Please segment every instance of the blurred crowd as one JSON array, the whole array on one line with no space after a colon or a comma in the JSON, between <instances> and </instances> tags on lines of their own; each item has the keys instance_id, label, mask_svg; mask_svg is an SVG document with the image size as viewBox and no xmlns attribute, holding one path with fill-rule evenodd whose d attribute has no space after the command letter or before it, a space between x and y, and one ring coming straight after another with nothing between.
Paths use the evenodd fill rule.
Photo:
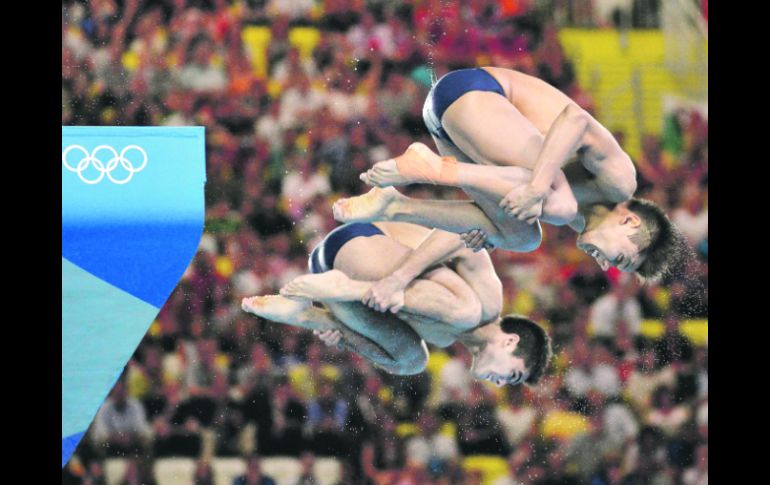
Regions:
<instances>
[{"instance_id":1,"label":"blurred crowd","mask_svg":"<svg viewBox=\"0 0 770 485\"><path fill-rule=\"evenodd\" d=\"M210 462L213 457L244 457L248 472L234 484L272 483L260 470L260 457L295 455L303 465L303 483L319 483L310 470L316 456L335 456L342 462L341 484L480 484L483 476L463 459L490 454L507 460L508 473L493 485L528 484L708 484L708 345L684 335L682 321L708 318L708 121L700 112L682 109L668 114L661 135L645 135L637 164L640 196L660 204L691 242L697 258L686 271L647 287L612 270L606 273L575 247L575 234L568 229L547 226L541 248L525 255L494 251L491 255L504 285L505 312L519 312L545 325L553 339L555 355L549 374L537 387L496 388L469 378L470 355L463 348L433 349L428 372L406 378L382 373L356 355L324 346L311 333L248 316L240 310L241 297L272 293L306 269L309 250L335 226L330 205L336 198L366 191L357 175L375 162L401 153L414 140L433 146L420 114L432 78L459 67L493 65L517 69L544 78L593 113L593 100L577 83L573 64L564 56L555 27L532 1L495 0L390 2L379 0L94 0L62 2L62 125L203 125L207 140L206 226L198 253L127 366L63 475L73 483L104 484L104 459L122 456L130 461L122 484L153 483L152 464L163 457L188 457L197 460L194 484L213 484ZM404 191L415 198L460 198L454 189L415 186ZM264 44L249 42L252 32L266 34ZM661 322L658 333L646 331L649 319Z\"/></svg>"}]
</instances>

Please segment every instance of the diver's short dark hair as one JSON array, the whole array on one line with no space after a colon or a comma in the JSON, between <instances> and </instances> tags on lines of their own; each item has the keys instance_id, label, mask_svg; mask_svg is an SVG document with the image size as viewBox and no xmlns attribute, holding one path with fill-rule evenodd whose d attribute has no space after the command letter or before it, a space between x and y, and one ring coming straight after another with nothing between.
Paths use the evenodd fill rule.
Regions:
<instances>
[{"instance_id":1,"label":"diver's short dark hair","mask_svg":"<svg viewBox=\"0 0 770 485\"><path fill-rule=\"evenodd\" d=\"M680 265L686 259L690 252L686 239L660 208L652 202L644 199L632 198L627 205L627 209L639 216L642 221L642 229L629 239L640 247L641 254L645 259L636 272L644 281L657 281ZM641 247L646 243L646 247Z\"/></svg>"},{"instance_id":2,"label":"diver's short dark hair","mask_svg":"<svg viewBox=\"0 0 770 485\"><path fill-rule=\"evenodd\" d=\"M524 383L531 384L536 384L544 374L547 369L552 356L551 339L542 327L528 318L518 315L507 315L500 320L500 328L505 333L516 333L520 339L513 355L523 359L530 374Z\"/></svg>"}]
</instances>

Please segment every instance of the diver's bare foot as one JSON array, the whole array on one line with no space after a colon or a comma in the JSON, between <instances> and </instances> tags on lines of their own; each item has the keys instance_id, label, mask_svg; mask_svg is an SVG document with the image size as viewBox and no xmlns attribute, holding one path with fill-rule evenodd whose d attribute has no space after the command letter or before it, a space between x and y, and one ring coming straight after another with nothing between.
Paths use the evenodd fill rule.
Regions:
<instances>
[{"instance_id":1,"label":"diver's bare foot","mask_svg":"<svg viewBox=\"0 0 770 485\"><path fill-rule=\"evenodd\" d=\"M310 300L294 300L278 295L268 295L243 298L241 308L247 312L275 322L286 324L319 331L337 330L342 324L335 320L327 310L313 306Z\"/></svg>"},{"instance_id":2,"label":"diver's bare foot","mask_svg":"<svg viewBox=\"0 0 770 485\"><path fill-rule=\"evenodd\" d=\"M334 203L332 209L334 217L337 221L344 222L367 222L388 220L395 210L395 206L403 197L396 189L389 187L382 189L375 187L365 194L349 198L340 199Z\"/></svg>"},{"instance_id":3,"label":"diver's bare foot","mask_svg":"<svg viewBox=\"0 0 770 485\"><path fill-rule=\"evenodd\" d=\"M351 301L359 299L363 296L361 289L349 278L345 274L338 270L332 270L323 273L303 275L293 279L280 290L282 296L293 298L299 298L317 301ZM365 293L365 287L362 292Z\"/></svg>"},{"instance_id":4,"label":"diver's bare foot","mask_svg":"<svg viewBox=\"0 0 770 485\"><path fill-rule=\"evenodd\" d=\"M417 142L410 145L403 154L395 158L375 163L373 167L360 175L360 179L367 184L376 187L385 187L415 183L447 183L453 180L446 180L445 175L452 173L455 166L450 159L441 157L424 144Z\"/></svg>"},{"instance_id":5,"label":"diver's bare foot","mask_svg":"<svg viewBox=\"0 0 770 485\"><path fill-rule=\"evenodd\" d=\"M294 300L278 295L266 295L244 298L242 300L241 308L248 313L276 322L294 324L298 322L302 314L312 305L310 301L302 301Z\"/></svg>"},{"instance_id":6,"label":"diver's bare foot","mask_svg":"<svg viewBox=\"0 0 770 485\"><path fill-rule=\"evenodd\" d=\"M368 185L375 187L385 187L397 185L403 185L413 183L417 183L420 181L412 180L403 175L399 172L396 160L392 158L384 161L377 162L368 170L360 174L359 178Z\"/></svg>"}]
</instances>

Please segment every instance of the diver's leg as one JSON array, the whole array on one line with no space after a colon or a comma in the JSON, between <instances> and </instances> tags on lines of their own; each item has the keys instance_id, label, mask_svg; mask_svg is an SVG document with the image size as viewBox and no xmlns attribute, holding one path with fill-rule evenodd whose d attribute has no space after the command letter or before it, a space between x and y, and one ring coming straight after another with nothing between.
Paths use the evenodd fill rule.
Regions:
<instances>
[{"instance_id":1,"label":"diver's leg","mask_svg":"<svg viewBox=\"0 0 770 485\"><path fill-rule=\"evenodd\" d=\"M386 236L372 236L353 239L344 245L337 254L334 263L335 270L323 273L303 275L294 279L280 291L285 296L323 302L346 301L360 301L376 281L391 274L408 255L411 249ZM446 267L439 267L425 273L408 285L404 292L404 311L458 326L476 326L480 320L481 306L476 294L461 277Z\"/></svg>"}]
</instances>

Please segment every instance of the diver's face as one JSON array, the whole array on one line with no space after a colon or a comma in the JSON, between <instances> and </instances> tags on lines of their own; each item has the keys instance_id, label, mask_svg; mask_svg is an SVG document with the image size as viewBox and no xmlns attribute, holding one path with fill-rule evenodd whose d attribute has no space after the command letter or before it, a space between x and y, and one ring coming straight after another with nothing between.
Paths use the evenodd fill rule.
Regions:
<instances>
[{"instance_id":1,"label":"diver's face","mask_svg":"<svg viewBox=\"0 0 770 485\"><path fill-rule=\"evenodd\" d=\"M528 372L523 359L512 355L517 347L519 340L519 336L515 334L504 334L488 343L483 350L474 355L471 371L475 379L490 381L500 387L506 384L516 385L525 381L528 376Z\"/></svg>"},{"instance_id":2,"label":"diver's face","mask_svg":"<svg viewBox=\"0 0 770 485\"><path fill-rule=\"evenodd\" d=\"M635 214L626 210L622 211L614 210L607 215L598 226L586 231L578 237L577 242L578 247L596 260L602 270L606 271L613 266L624 272L635 272L643 262L644 258L640 253L640 248L629 238L638 232L642 220Z\"/></svg>"}]
</instances>

